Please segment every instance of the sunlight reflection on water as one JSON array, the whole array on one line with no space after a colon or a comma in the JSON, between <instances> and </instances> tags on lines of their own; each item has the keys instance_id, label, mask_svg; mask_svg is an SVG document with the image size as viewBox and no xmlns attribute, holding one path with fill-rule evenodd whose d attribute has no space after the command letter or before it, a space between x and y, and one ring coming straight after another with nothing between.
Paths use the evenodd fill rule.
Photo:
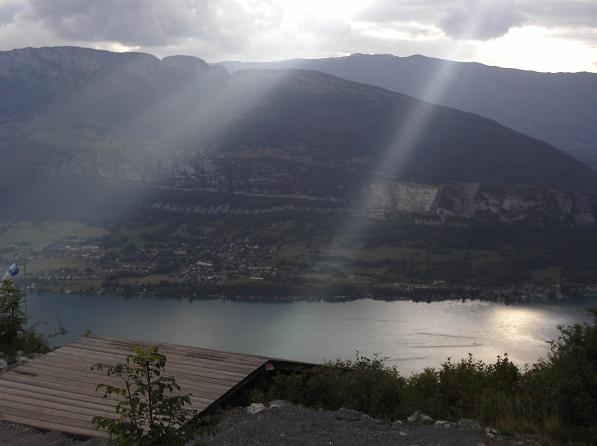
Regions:
<instances>
[{"instance_id":1,"label":"sunlight reflection on water","mask_svg":"<svg viewBox=\"0 0 597 446\"><path fill-rule=\"evenodd\" d=\"M283 358L317 362L327 359L354 357L356 351L369 355L380 352L406 373L438 365L449 356L456 360L472 353L478 358L491 361L499 354L508 353L512 360L520 364L534 362L547 353L549 345L545 342L558 336L556 325L590 320L585 308L597 306L597 298L577 299L550 305L507 305L492 303L451 301L428 303L374 301L369 299L343 303L307 302L285 303L248 303L213 300L198 301L100 296L48 294L29 296L29 308L34 320L51 322L43 329L52 331L57 313L69 330L69 334L58 342L64 342L78 336L89 328L98 334L144 340L155 340Z\"/></svg>"}]
</instances>

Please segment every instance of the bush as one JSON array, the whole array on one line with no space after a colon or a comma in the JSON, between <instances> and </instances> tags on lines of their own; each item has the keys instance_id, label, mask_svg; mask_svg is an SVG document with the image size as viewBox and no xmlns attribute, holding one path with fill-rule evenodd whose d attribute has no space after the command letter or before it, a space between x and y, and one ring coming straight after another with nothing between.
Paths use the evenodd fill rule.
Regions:
<instances>
[{"instance_id":1,"label":"bush","mask_svg":"<svg viewBox=\"0 0 597 446\"><path fill-rule=\"evenodd\" d=\"M533 384L538 397L542 393L557 406L557 416L560 420L563 437L578 440L589 441L597 439L597 310L591 310L593 317L593 325L576 324L571 326L559 327L561 334L559 338L551 343L551 351L546 360L536 365L529 373L529 379Z\"/></svg>"},{"instance_id":2,"label":"bush","mask_svg":"<svg viewBox=\"0 0 597 446\"><path fill-rule=\"evenodd\" d=\"M396 368L387 366L379 356L369 359L359 355L354 361L330 362L298 374L275 376L272 384L265 393L254 393L254 399L265 400L281 398L311 407L335 410L345 407L362 411L373 416L392 419L405 417L417 409L437 418L456 420L463 418L473 418L504 431L529 432L555 439L595 444L597 437L597 311L592 311L594 318L592 325L574 325L560 328L561 336L553 342L548 357L529 368L519 369L506 355L498 357L494 363L488 364L474 359L472 355L458 362L447 360L439 369L429 368L406 379L401 376Z\"/></svg>"},{"instance_id":3,"label":"bush","mask_svg":"<svg viewBox=\"0 0 597 446\"><path fill-rule=\"evenodd\" d=\"M97 428L106 431L109 435L112 444L124 446L183 445L203 431L206 420L200 419L196 411L190 409L190 394L183 395L175 394L181 390L174 378L163 374L166 363L166 358L157 347L146 348L136 347L133 354L128 356L125 362L114 365L97 364L91 368L104 373L108 376L121 378L122 383L120 387L102 384L98 385L98 389L104 389L104 399L115 394L122 399L116 406L116 419L104 417L94 417L93 421Z\"/></svg>"},{"instance_id":4,"label":"bush","mask_svg":"<svg viewBox=\"0 0 597 446\"><path fill-rule=\"evenodd\" d=\"M9 361L13 361L20 350L23 354L40 353L46 353L50 351L49 338L55 335L65 334L66 330L60 325L59 329L54 335L47 337L36 331L35 327L27 327L28 318L23 309L24 295L20 290L16 289L10 281L3 281L0 286L0 351L4 353L9 357Z\"/></svg>"},{"instance_id":5,"label":"bush","mask_svg":"<svg viewBox=\"0 0 597 446\"><path fill-rule=\"evenodd\" d=\"M392 419L405 414L399 410L403 407L401 401L406 380L402 378L396 368L385 366L383 358L376 356L372 359L357 355L355 360L329 362L324 365L306 371L301 374L285 375L276 376L269 390L264 395L254 394L259 399L273 399L280 398L311 407L334 410L344 407L361 411L378 417Z\"/></svg>"}]
</instances>

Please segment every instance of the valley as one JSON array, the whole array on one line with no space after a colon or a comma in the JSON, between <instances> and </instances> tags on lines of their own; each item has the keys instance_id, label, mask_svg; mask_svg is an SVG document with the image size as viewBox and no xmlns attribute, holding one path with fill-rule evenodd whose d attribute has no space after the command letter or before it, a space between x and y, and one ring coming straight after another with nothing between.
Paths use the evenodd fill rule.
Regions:
<instances>
[{"instance_id":1,"label":"valley","mask_svg":"<svg viewBox=\"0 0 597 446\"><path fill-rule=\"evenodd\" d=\"M0 164L0 175L7 186L1 189L0 261L28 263L27 280L39 290L186 297L225 297L258 300L328 299L343 300L364 297L425 300L476 298L505 301L539 301L593 292L597 279L596 259L597 173L568 154L481 116L423 102L399 93L305 69L228 71L188 55L159 58L143 53L114 53L74 47L56 47L0 52L0 89L7 99L0 108L0 154L7 162Z\"/></svg>"},{"instance_id":2,"label":"valley","mask_svg":"<svg viewBox=\"0 0 597 446\"><path fill-rule=\"evenodd\" d=\"M340 301L368 297L389 300L410 299L414 300L475 299L510 302L536 302L594 293L597 263L590 254L597 241L587 232L579 230L576 240L558 240L557 234L545 229L529 240L524 229L501 231L498 239L495 227L476 228L474 235L468 227L444 225L439 233L435 225L422 224L406 216L385 220L380 217L363 221L358 234L338 234L337 228L345 216L297 213L265 214L250 216L202 216L200 223L195 216L162 214L143 214L143 221L134 218L117 226L100 227L71 222L4 222L0 234L0 256L4 263L18 257L26 269L26 284L38 292L54 292L210 298L218 297L267 301L320 300Z\"/></svg>"}]
</instances>

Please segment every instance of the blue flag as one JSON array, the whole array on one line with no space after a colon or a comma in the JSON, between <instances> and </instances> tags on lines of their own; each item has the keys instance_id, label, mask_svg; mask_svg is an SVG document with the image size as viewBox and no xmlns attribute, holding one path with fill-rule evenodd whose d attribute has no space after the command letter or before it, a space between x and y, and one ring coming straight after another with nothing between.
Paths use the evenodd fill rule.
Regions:
<instances>
[{"instance_id":1,"label":"blue flag","mask_svg":"<svg viewBox=\"0 0 597 446\"><path fill-rule=\"evenodd\" d=\"M7 269L6 273L13 277L14 277L19 273L20 269L16 263L14 263Z\"/></svg>"},{"instance_id":2,"label":"blue flag","mask_svg":"<svg viewBox=\"0 0 597 446\"><path fill-rule=\"evenodd\" d=\"M16 263L15 261L12 265L11 264L2 278L2 280L4 280L10 277L14 277L18 275L20 269Z\"/></svg>"}]
</instances>

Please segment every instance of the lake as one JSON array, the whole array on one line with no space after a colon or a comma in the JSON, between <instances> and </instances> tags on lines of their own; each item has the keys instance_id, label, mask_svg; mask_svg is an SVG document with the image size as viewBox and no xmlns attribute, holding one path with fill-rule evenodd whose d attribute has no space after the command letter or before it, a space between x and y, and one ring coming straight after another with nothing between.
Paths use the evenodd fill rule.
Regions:
<instances>
[{"instance_id":1,"label":"lake","mask_svg":"<svg viewBox=\"0 0 597 446\"><path fill-rule=\"evenodd\" d=\"M552 304L505 304L475 301L449 301L426 303L416 303L408 301L386 302L367 299L343 303L309 302L279 303L248 303L219 300L186 300L69 294L30 294L28 298L28 309L33 321L47 321L39 330L49 332L56 328L56 314L70 331L67 335L55 340L58 345L76 337L91 329L95 334L143 340L153 340L296 360L319 362L325 359L353 358L357 352L369 355L380 352L406 374L431 366L438 366L448 357L459 359L472 352L476 358L492 361L496 355L507 352L512 360L519 364L531 363L548 353L547 341L558 336L557 325L591 320L585 309L597 306L597 298L575 298Z\"/></svg>"}]
</instances>

